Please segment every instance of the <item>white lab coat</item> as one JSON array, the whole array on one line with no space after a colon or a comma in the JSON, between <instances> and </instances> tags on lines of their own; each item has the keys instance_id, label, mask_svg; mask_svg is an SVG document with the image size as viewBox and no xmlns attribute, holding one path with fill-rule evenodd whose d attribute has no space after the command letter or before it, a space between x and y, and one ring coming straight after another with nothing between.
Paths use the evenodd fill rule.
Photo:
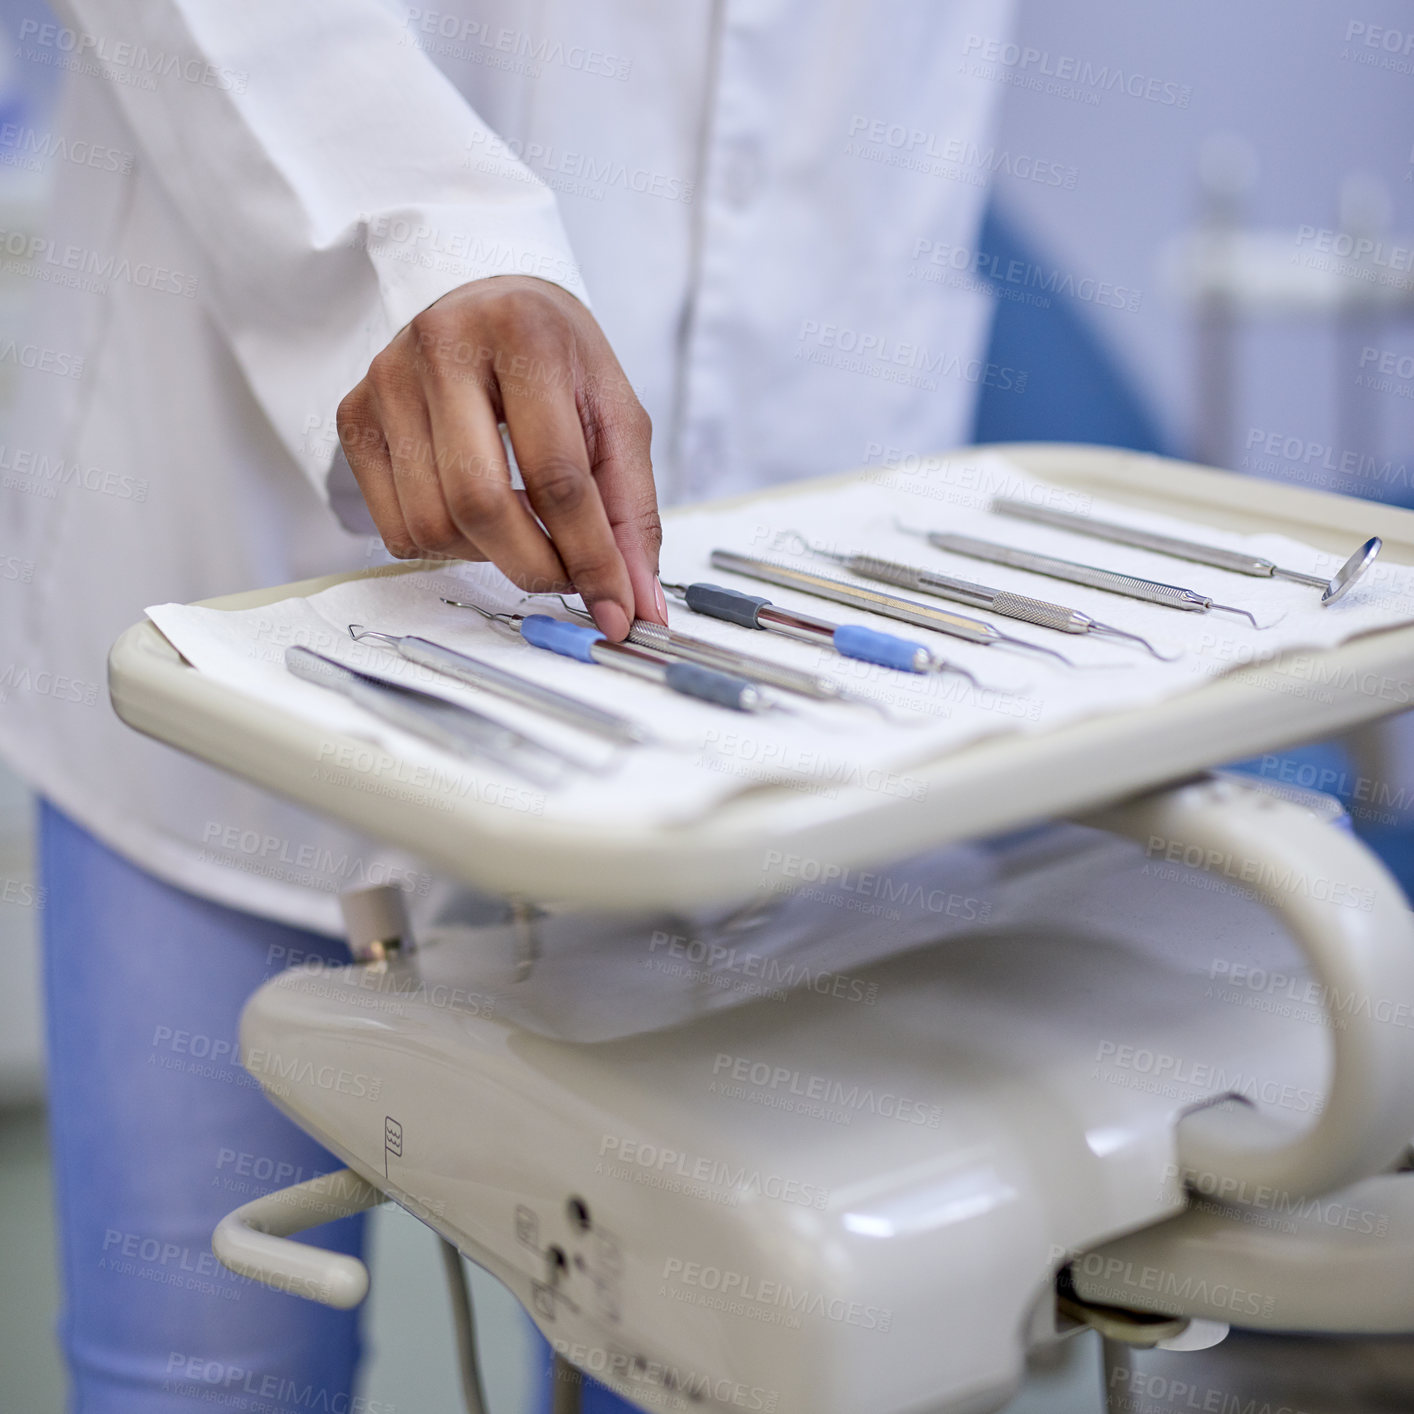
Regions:
<instances>
[{"instance_id":1,"label":"white lab coat","mask_svg":"<svg viewBox=\"0 0 1414 1414\"><path fill-rule=\"evenodd\" d=\"M1005 0L493 0L407 7L369 0L64 0L61 24L19 33L20 59L68 68L66 107L47 158L56 173L55 209L41 244L0 232L0 252L33 282L33 342L51 356L29 373L0 450L0 750L29 783L117 850L180 887L271 917L330 931L339 889L390 878L426 891L420 867L135 734L113 716L103 683L107 647L151 602L190 600L368 564L383 557L336 444L333 410L382 345L418 311L465 280L519 271L558 282L590 302L655 423L654 460L665 502L858 466L888 447L933 450L964 439L980 383L1008 376L979 364L989 317L983 296L913 274L917 243L972 244L992 171L1008 161L987 140L996 87L958 71L969 35L997 36L1008 20Z\"/></svg>"}]
</instances>

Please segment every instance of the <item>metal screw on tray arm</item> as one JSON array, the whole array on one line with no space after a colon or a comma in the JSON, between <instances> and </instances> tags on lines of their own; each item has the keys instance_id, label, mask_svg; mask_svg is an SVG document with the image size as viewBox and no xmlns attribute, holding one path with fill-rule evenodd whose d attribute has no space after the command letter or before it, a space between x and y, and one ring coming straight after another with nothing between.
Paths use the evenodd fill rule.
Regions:
<instances>
[{"instance_id":1,"label":"metal screw on tray arm","mask_svg":"<svg viewBox=\"0 0 1414 1414\"><path fill-rule=\"evenodd\" d=\"M680 695L747 713L790 710L746 679L696 664L677 661L633 644L609 641L598 629L559 620L547 615L490 611L473 603L443 598L444 604L472 610L486 619L520 634L526 641L536 647L589 664L605 666L659 684Z\"/></svg>"},{"instance_id":2,"label":"metal screw on tray arm","mask_svg":"<svg viewBox=\"0 0 1414 1414\"><path fill-rule=\"evenodd\" d=\"M662 588L694 612L751 629L765 631L830 648L847 658L910 673L957 673L980 690L982 686L973 674L955 663L934 654L922 644L857 625L841 625L779 606L767 599L722 586L700 582L685 585L664 582Z\"/></svg>"},{"instance_id":3,"label":"metal screw on tray arm","mask_svg":"<svg viewBox=\"0 0 1414 1414\"><path fill-rule=\"evenodd\" d=\"M1160 553L1254 577L1279 578L1321 590L1321 604L1328 605L1337 601L1365 574L1382 550L1382 538L1375 536L1362 543L1331 579L1284 568L1265 558L1078 514L1039 506L1012 498L995 498L990 506L991 512Z\"/></svg>"},{"instance_id":4,"label":"metal screw on tray arm","mask_svg":"<svg viewBox=\"0 0 1414 1414\"><path fill-rule=\"evenodd\" d=\"M455 650L416 636L399 636L371 630L357 623L347 627L355 641L379 641L389 646L410 662L541 711L560 720L622 745L651 743L654 738L647 728L626 717Z\"/></svg>"},{"instance_id":5,"label":"metal screw on tray arm","mask_svg":"<svg viewBox=\"0 0 1414 1414\"><path fill-rule=\"evenodd\" d=\"M1107 570L970 536L923 530L896 524L900 531L919 536L938 549L1114 593L1165 607L1191 612L1227 611L1247 618L1254 628L1273 627L1260 625L1249 611L1238 607L1219 604L1195 590Z\"/></svg>"},{"instance_id":6,"label":"metal screw on tray arm","mask_svg":"<svg viewBox=\"0 0 1414 1414\"><path fill-rule=\"evenodd\" d=\"M1097 621L1078 609L1017 594L867 554L848 554L817 548L793 531L809 553L831 560L861 577L988 610L1000 615L1064 633L1109 636L1136 642L1160 661L1175 662L1180 655L1164 656L1145 637Z\"/></svg>"},{"instance_id":7,"label":"metal screw on tray arm","mask_svg":"<svg viewBox=\"0 0 1414 1414\"><path fill-rule=\"evenodd\" d=\"M982 646L1010 645L1053 657L1071 668L1078 666L1058 651L1005 634L983 621L932 605L837 580L814 572L721 549L712 550L710 560L712 566L750 578L790 588L907 623Z\"/></svg>"},{"instance_id":8,"label":"metal screw on tray arm","mask_svg":"<svg viewBox=\"0 0 1414 1414\"><path fill-rule=\"evenodd\" d=\"M1348 832L1334 828L1303 807L1229 779L1209 779L1146 796L1085 817L1083 822L1143 842L1181 843L1183 864L1203 870L1238 869L1242 879L1278 881L1260 892L1306 955L1319 995L1340 1007L1339 1023L1329 1029L1332 1060L1327 1096L1316 1120L1302 1129L1228 1096L1185 1114L1175 1130L1176 1157L1182 1174L1229 1193L1276 1192L1296 1198L1326 1193L1388 1169L1404 1152L1414 1128L1414 1028L1389 1024L1388 1008L1414 996L1414 918L1398 884L1372 852ZM1340 897L1319 899L1302 881L1340 880Z\"/></svg>"}]
</instances>

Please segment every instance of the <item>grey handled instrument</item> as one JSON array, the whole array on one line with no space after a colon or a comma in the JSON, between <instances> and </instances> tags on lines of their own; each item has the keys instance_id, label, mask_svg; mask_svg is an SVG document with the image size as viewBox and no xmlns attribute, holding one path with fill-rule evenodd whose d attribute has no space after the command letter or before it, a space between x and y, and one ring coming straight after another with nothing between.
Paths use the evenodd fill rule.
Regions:
<instances>
[{"instance_id":1,"label":"grey handled instrument","mask_svg":"<svg viewBox=\"0 0 1414 1414\"><path fill-rule=\"evenodd\" d=\"M989 507L994 513L1046 525L1255 577L1279 578L1321 590L1321 604L1328 605L1339 599L1365 574L1382 549L1382 540L1376 535L1359 546L1331 579L1283 568L1269 559L1069 512L1051 509L1013 498L995 498Z\"/></svg>"},{"instance_id":2,"label":"grey handled instrument","mask_svg":"<svg viewBox=\"0 0 1414 1414\"><path fill-rule=\"evenodd\" d=\"M484 757L540 785L553 785L562 779L565 765L578 767L581 763L470 708L446 701L431 694L386 682L353 670L338 662L299 645L286 648L285 665L293 675L312 684L334 690L376 716L455 755Z\"/></svg>"},{"instance_id":3,"label":"grey handled instrument","mask_svg":"<svg viewBox=\"0 0 1414 1414\"><path fill-rule=\"evenodd\" d=\"M774 661L754 654L730 648L636 617L630 627L628 642L671 656L694 662L819 701L835 701L868 706L887 715L885 709L871 698L850 691L830 677ZM585 611L569 603L563 595L551 595L578 618L593 621Z\"/></svg>"},{"instance_id":4,"label":"grey handled instrument","mask_svg":"<svg viewBox=\"0 0 1414 1414\"><path fill-rule=\"evenodd\" d=\"M629 642L611 642L597 627L556 619L548 615L490 611L474 603L445 598L441 601L454 607L470 609L486 619L516 633L532 646L588 664L597 664L662 685L677 694L746 713L789 710L748 679L698 664L674 659Z\"/></svg>"},{"instance_id":5,"label":"grey handled instrument","mask_svg":"<svg viewBox=\"0 0 1414 1414\"><path fill-rule=\"evenodd\" d=\"M928 604L841 581L806 570L722 549L713 549L710 559L712 566L767 583L794 588L831 601L855 607L982 646L1009 644L1057 658L1068 666L1077 666L1058 651L1004 634L986 622Z\"/></svg>"},{"instance_id":6,"label":"grey handled instrument","mask_svg":"<svg viewBox=\"0 0 1414 1414\"><path fill-rule=\"evenodd\" d=\"M1261 627L1250 612L1235 606L1218 604L1209 597L1191 589L1115 572L966 535L913 529L899 525L899 529L919 536L938 549L1114 593L1134 599L1188 612L1228 611L1246 617L1256 629Z\"/></svg>"},{"instance_id":7,"label":"grey handled instrument","mask_svg":"<svg viewBox=\"0 0 1414 1414\"><path fill-rule=\"evenodd\" d=\"M384 643L412 663L492 693L619 744L640 744L652 741L652 733L629 718L548 687L497 666L417 636L399 636L368 629L362 625L350 624L347 629L356 641L374 640Z\"/></svg>"},{"instance_id":8,"label":"grey handled instrument","mask_svg":"<svg viewBox=\"0 0 1414 1414\"><path fill-rule=\"evenodd\" d=\"M1078 609L1017 594L871 555L834 552L816 548L800 537L809 553L829 559L861 577L980 608L988 609L999 615L1069 634L1091 633L1135 641L1160 661L1176 661L1161 653L1144 637L1095 620Z\"/></svg>"}]
</instances>

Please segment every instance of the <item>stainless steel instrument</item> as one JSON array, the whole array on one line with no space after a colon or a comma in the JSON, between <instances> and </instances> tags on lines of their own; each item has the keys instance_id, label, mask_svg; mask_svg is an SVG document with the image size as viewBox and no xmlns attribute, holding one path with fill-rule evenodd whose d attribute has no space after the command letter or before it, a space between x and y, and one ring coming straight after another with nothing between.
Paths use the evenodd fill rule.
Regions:
<instances>
[{"instance_id":1,"label":"stainless steel instrument","mask_svg":"<svg viewBox=\"0 0 1414 1414\"><path fill-rule=\"evenodd\" d=\"M1013 498L995 498L989 507L994 513L1067 530L1116 543L1120 543L1251 576L1283 579L1322 590L1321 603L1326 606L1337 601L1366 573L1382 549L1382 541L1378 535L1361 544L1331 579L1284 568L1265 558L1069 512L1051 509Z\"/></svg>"}]
</instances>

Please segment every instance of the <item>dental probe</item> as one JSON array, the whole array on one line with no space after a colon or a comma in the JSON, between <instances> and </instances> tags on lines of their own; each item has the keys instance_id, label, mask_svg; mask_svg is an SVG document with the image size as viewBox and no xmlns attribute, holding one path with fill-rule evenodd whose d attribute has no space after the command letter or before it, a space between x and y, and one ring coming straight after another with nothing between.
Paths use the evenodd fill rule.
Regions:
<instances>
[{"instance_id":1,"label":"dental probe","mask_svg":"<svg viewBox=\"0 0 1414 1414\"><path fill-rule=\"evenodd\" d=\"M897 529L922 537L936 548L969 557L1024 570L1163 606L1189 612L1227 611L1246 617L1256 629L1261 627L1249 611L1233 606L1218 604L1209 597L1191 589L1133 576L1017 548L965 535L921 530L899 525Z\"/></svg>"},{"instance_id":2,"label":"dental probe","mask_svg":"<svg viewBox=\"0 0 1414 1414\"><path fill-rule=\"evenodd\" d=\"M934 656L924 645L862 626L840 625L775 605L770 600L721 586L699 582L686 585L665 583L663 589L694 612L751 629L774 632L801 641L832 647L842 656L905 672L920 673L956 672L980 688L975 676L951 661Z\"/></svg>"},{"instance_id":3,"label":"dental probe","mask_svg":"<svg viewBox=\"0 0 1414 1414\"><path fill-rule=\"evenodd\" d=\"M710 667L672 659L631 643L609 641L599 629L556 619L548 615L493 612L475 604L445 598L441 601L454 607L470 609L490 621L519 633L528 644L581 662L609 667L662 685L677 694L752 714L786 709L751 682Z\"/></svg>"},{"instance_id":4,"label":"dental probe","mask_svg":"<svg viewBox=\"0 0 1414 1414\"><path fill-rule=\"evenodd\" d=\"M482 756L540 785L558 784L565 764L582 768L582 763L468 707L446 701L434 695L371 678L303 646L289 646L285 654L286 669L302 680L336 691L384 721L459 756ZM544 760L552 761L559 770L547 771Z\"/></svg>"},{"instance_id":5,"label":"dental probe","mask_svg":"<svg viewBox=\"0 0 1414 1414\"><path fill-rule=\"evenodd\" d=\"M713 549L710 559L712 566L765 582L798 589L825 599L862 609L984 646L1011 644L1056 658L1070 667L1078 666L1055 650L1004 634L986 622L928 604L837 580L805 570L720 549Z\"/></svg>"},{"instance_id":6,"label":"dental probe","mask_svg":"<svg viewBox=\"0 0 1414 1414\"><path fill-rule=\"evenodd\" d=\"M514 673L420 637L391 635L350 623L347 628L355 641L376 640L389 645L406 660L435 672L488 691L619 744L643 744L653 741L650 731L629 718L545 686Z\"/></svg>"},{"instance_id":7,"label":"dental probe","mask_svg":"<svg viewBox=\"0 0 1414 1414\"><path fill-rule=\"evenodd\" d=\"M640 646L732 673L816 700L845 702L885 710L874 699L852 692L828 676L776 662L758 655L725 647L646 620L634 618L628 640ZM566 602L564 595L554 595L571 614L593 622L587 613Z\"/></svg>"},{"instance_id":8,"label":"dental probe","mask_svg":"<svg viewBox=\"0 0 1414 1414\"><path fill-rule=\"evenodd\" d=\"M1138 643L1159 660L1169 662L1177 660L1162 654L1144 637L1095 620L1078 609L1017 594L866 554L848 554L818 549L795 532L809 553L834 561L861 577L992 611L1000 615L1069 634L1091 633L1131 640Z\"/></svg>"},{"instance_id":9,"label":"dental probe","mask_svg":"<svg viewBox=\"0 0 1414 1414\"><path fill-rule=\"evenodd\" d=\"M1280 578L1322 590L1321 603L1327 606L1342 597L1367 571L1382 549L1382 539L1376 535L1360 545L1330 580L1281 567L1269 559L1064 511L1050 509L1012 498L995 498L989 508L995 513L1043 524L1256 577Z\"/></svg>"}]
</instances>

